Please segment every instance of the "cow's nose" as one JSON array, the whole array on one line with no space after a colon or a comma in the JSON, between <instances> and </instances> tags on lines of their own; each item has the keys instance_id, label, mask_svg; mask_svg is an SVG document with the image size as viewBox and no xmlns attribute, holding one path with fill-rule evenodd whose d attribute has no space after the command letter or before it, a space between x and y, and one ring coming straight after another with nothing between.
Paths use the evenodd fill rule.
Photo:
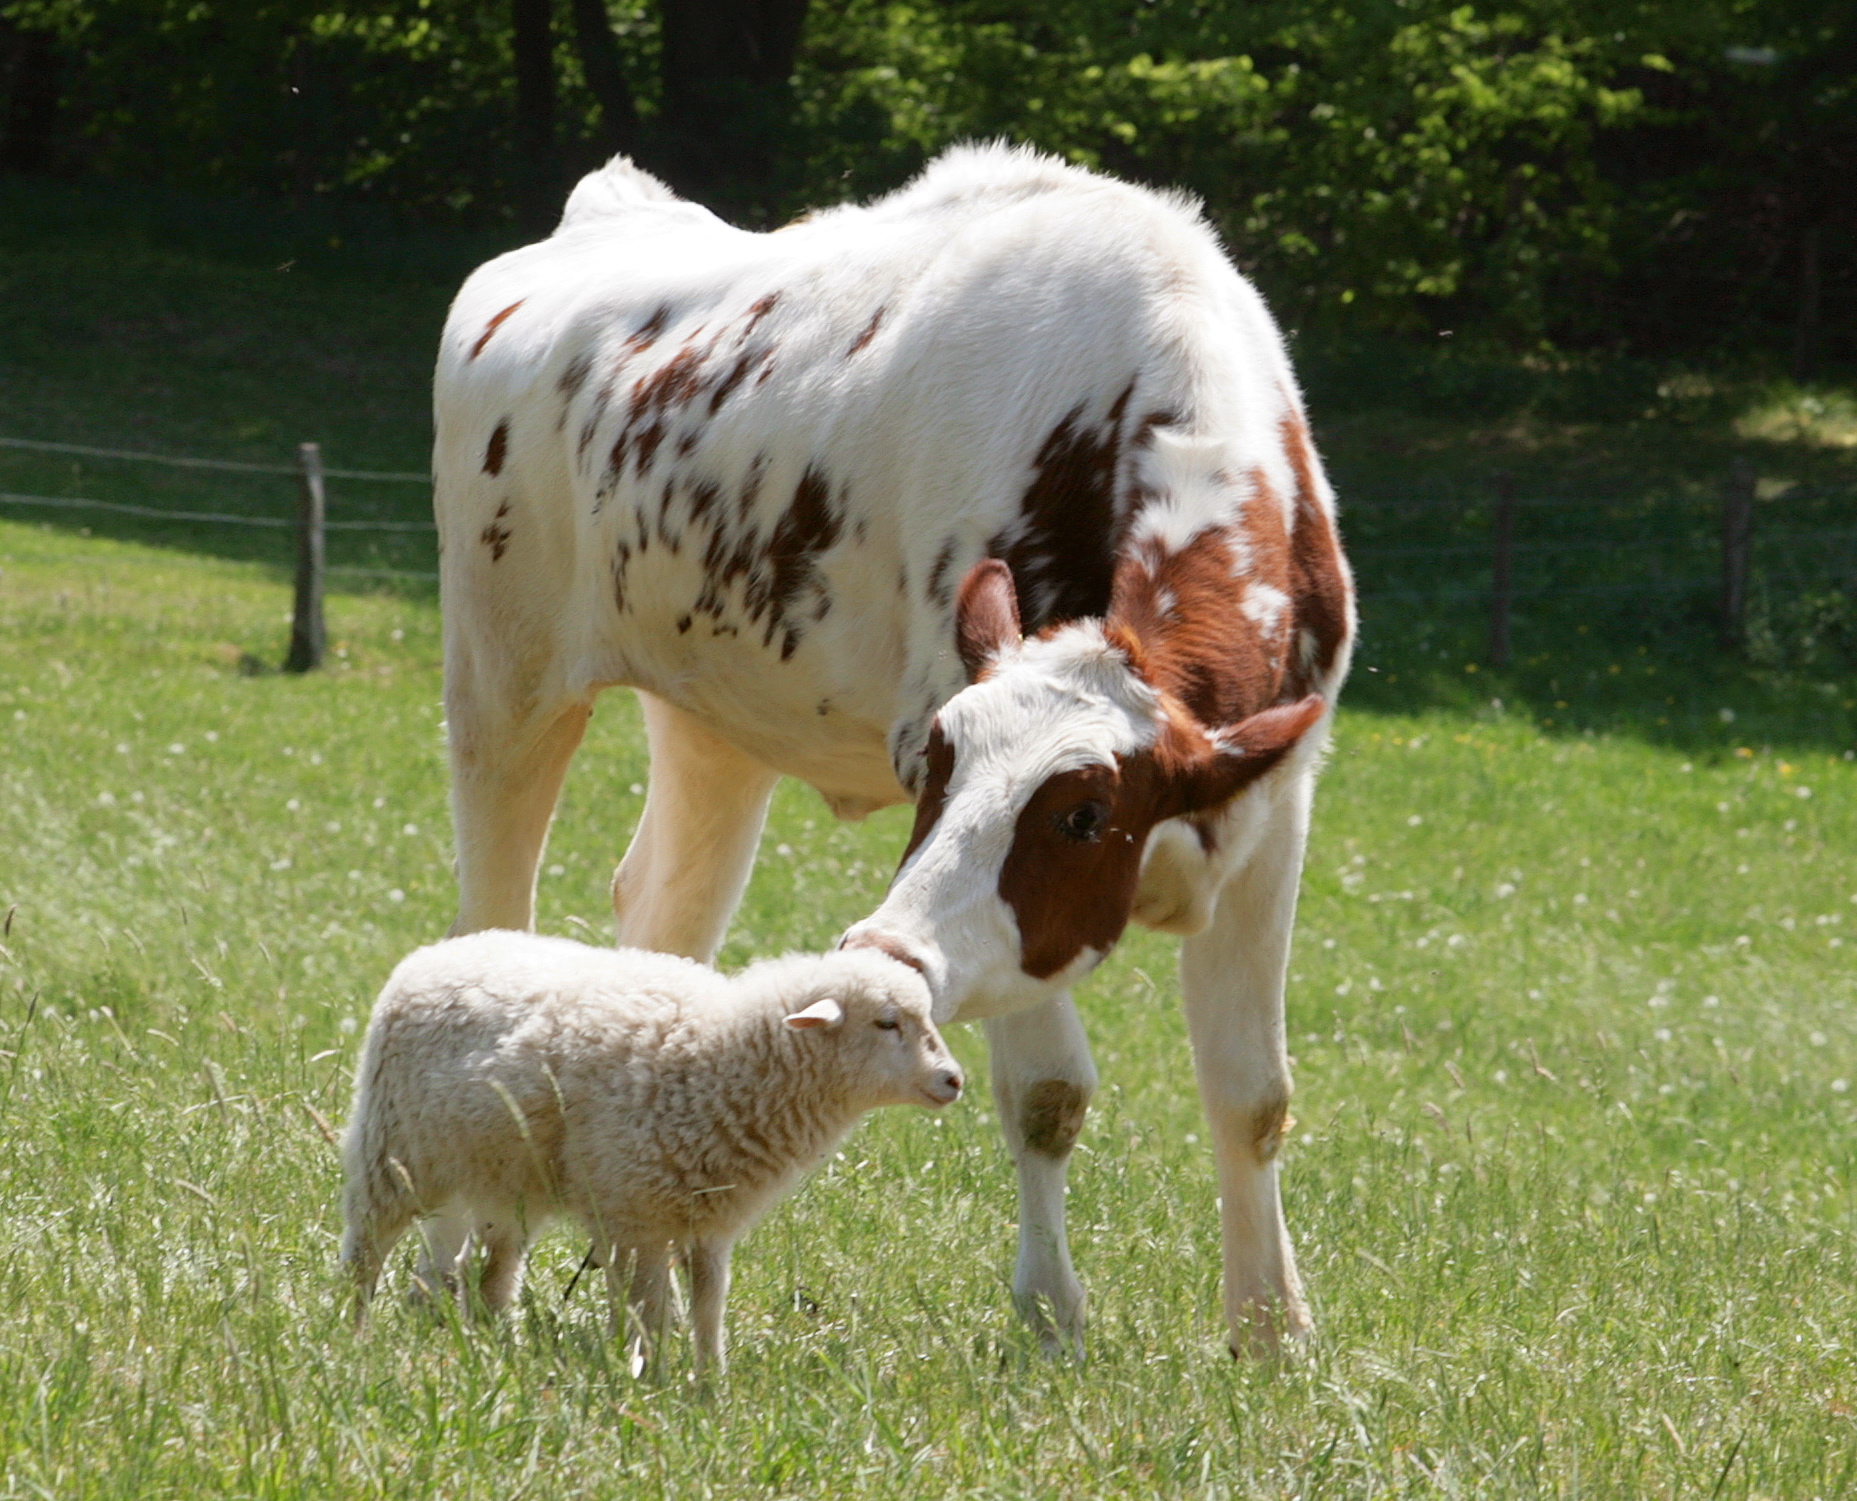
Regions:
<instances>
[{"instance_id":1,"label":"cow's nose","mask_svg":"<svg viewBox=\"0 0 1857 1501\"><path fill-rule=\"evenodd\" d=\"M926 978L928 974L926 962L900 939L880 932L853 928L841 938L838 947L842 949L870 949L878 951L914 969Z\"/></svg>"}]
</instances>

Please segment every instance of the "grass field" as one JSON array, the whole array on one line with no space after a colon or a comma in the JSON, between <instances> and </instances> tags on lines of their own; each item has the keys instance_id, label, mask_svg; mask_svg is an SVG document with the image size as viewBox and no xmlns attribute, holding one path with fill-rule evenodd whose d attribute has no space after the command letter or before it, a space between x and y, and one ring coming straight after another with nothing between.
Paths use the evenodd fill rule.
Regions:
<instances>
[{"instance_id":1,"label":"grass field","mask_svg":"<svg viewBox=\"0 0 1857 1501\"><path fill-rule=\"evenodd\" d=\"M1073 1169L1073 1239L1094 1312L1086 1364L1045 1363L1009 1312L1013 1198L975 1035L954 1034L974 1086L951 1112L877 1117L736 1256L732 1372L715 1390L634 1381L604 1341L597 1297L562 1298L578 1255L570 1236L545 1243L519 1316L495 1331L434 1324L392 1306L358 1339L341 1315L333 1151L365 1007L393 961L451 918L436 607L426 591L333 596L330 670L300 679L250 669L281 658L289 599L278 557L226 535L132 524L93 534L0 518L0 1288L0 1496L247 1497L1321 1495L1828 1497L1857 1493L1857 1137L1857 722L1849 673L1717 655L1695 613L1547 607L1519 621L1516 669L1478 672L1476 608L1376 607L1319 801L1289 999L1298 1088L1285 1191L1320 1331L1306 1355L1272 1368L1223 1356L1211 1166L1192 1096L1169 942L1135 933L1081 997L1105 1081ZM409 273L318 271L281 296L256 265L153 229L109 250L81 215L41 209L35 239L0 213L0 285L20 312L0 349L4 431L264 459L314 435L344 464L418 467L425 344L444 292ZM1849 481L1852 449L1724 398L1657 419L1425 418L1362 406L1325 436L1346 493L1458 486L1534 452L1542 486L1577 456L1615 485L1703 486L1730 453L1805 482ZM842 827L807 790L784 785L726 962L825 942L876 903L906 831L899 811ZM645 770L631 703L604 699L571 779L542 882L542 929L599 938L608 876L639 809ZM264 496L0 455L0 489L261 506Z\"/></svg>"}]
</instances>

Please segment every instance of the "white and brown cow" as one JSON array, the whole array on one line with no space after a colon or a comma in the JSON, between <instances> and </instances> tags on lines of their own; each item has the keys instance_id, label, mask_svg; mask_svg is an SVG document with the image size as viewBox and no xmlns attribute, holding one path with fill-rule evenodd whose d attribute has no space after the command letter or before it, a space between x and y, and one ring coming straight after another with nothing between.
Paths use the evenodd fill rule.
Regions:
<instances>
[{"instance_id":1,"label":"white and brown cow","mask_svg":"<svg viewBox=\"0 0 1857 1501\"><path fill-rule=\"evenodd\" d=\"M1109 952L1129 918L1183 935L1183 991L1222 1192L1227 1317L1234 1348L1271 1344L1308 1323L1279 1201L1275 1156L1290 1094L1282 1018L1285 971L1314 774L1353 635L1351 582L1279 332L1192 206L1015 149L950 151L907 188L870 206L830 209L769 236L733 229L620 160L580 182L553 237L481 267L453 305L437 370L435 465L461 906L456 931L531 924L536 870L562 778L601 688L630 685L643 701L653 767L643 819L612 885L619 942L710 958L747 881L772 786L782 773L810 782L844 818L912 799L916 826L889 896L844 942L889 950L929 977L941 1020L985 1018L1002 1121L1021 1179L1017 1304L1053 1346L1080 1336L1085 1305L1064 1240L1063 1176L1097 1077L1068 989Z\"/></svg>"}]
</instances>

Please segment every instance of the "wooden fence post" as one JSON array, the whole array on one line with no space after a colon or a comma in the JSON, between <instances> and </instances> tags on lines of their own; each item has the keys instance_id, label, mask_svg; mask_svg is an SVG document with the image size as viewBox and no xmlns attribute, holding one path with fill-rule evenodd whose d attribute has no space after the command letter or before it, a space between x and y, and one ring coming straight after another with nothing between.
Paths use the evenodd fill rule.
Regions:
<instances>
[{"instance_id":1,"label":"wooden fence post","mask_svg":"<svg viewBox=\"0 0 1857 1501\"><path fill-rule=\"evenodd\" d=\"M321 665L326 643L323 603L325 560L325 505L324 476L319 444L311 442L298 445L298 460L301 482L298 506L297 555L294 614L290 646L283 670L290 672L305 672Z\"/></svg>"},{"instance_id":2,"label":"wooden fence post","mask_svg":"<svg viewBox=\"0 0 1857 1501\"><path fill-rule=\"evenodd\" d=\"M1495 478L1496 500L1493 521L1492 587L1488 653L1490 666L1498 670L1506 668L1510 658L1510 619L1513 590L1512 557L1515 510L1515 485L1513 475L1503 472Z\"/></svg>"},{"instance_id":3,"label":"wooden fence post","mask_svg":"<svg viewBox=\"0 0 1857 1501\"><path fill-rule=\"evenodd\" d=\"M1753 469L1745 458L1736 458L1724 489L1722 517L1722 555L1721 644L1728 649L1738 649L1743 642L1756 481Z\"/></svg>"}]
</instances>

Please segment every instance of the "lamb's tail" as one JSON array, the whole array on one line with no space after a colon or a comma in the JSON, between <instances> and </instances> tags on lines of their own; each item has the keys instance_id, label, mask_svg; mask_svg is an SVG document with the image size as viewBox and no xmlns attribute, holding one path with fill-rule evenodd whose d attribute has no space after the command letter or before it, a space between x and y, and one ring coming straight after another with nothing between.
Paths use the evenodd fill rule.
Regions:
<instances>
[{"instance_id":1,"label":"lamb's tail","mask_svg":"<svg viewBox=\"0 0 1857 1501\"><path fill-rule=\"evenodd\" d=\"M369 1300L386 1257L417 1213L407 1169L393 1157L389 1128L393 1102L382 1097L380 1070L384 1028L377 1025L369 1028L357 1069L353 1105L340 1145L344 1170L342 1263L354 1277L358 1294L357 1319Z\"/></svg>"},{"instance_id":2,"label":"lamb's tail","mask_svg":"<svg viewBox=\"0 0 1857 1501\"><path fill-rule=\"evenodd\" d=\"M682 199L665 183L635 165L629 157L617 154L603 166L583 177L569 196L559 226L561 230L580 227L601 219L642 209L674 209L704 213L708 212Z\"/></svg>"}]
</instances>

